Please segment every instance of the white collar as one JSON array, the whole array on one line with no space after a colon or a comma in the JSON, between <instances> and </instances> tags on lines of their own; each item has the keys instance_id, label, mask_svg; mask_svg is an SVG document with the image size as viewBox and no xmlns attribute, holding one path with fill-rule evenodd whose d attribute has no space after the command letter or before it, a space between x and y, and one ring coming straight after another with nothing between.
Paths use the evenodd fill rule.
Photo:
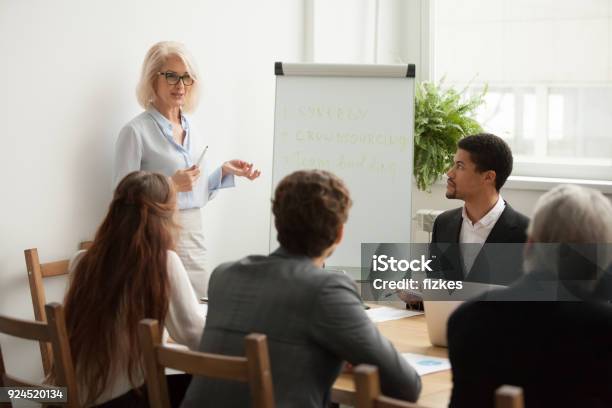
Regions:
<instances>
[{"instance_id":1,"label":"white collar","mask_svg":"<svg viewBox=\"0 0 612 408\"><path fill-rule=\"evenodd\" d=\"M479 220L473 224L468 216L465 207L465 203L462 209L462 215L463 219L468 221L471 226L477 226L477 225L486 227L498 220L505 208L505 202L500 194L496 203L492 209Z\"/></svg>"}]
</instances>

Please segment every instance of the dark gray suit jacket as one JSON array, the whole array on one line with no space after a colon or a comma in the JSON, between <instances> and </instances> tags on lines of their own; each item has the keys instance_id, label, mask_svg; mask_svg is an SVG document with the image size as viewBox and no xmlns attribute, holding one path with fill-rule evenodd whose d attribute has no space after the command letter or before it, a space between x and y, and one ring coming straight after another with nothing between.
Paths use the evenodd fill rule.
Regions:
<instances>
[{"instance_id":1,"label":"dark gray suit jacket","mask_svg":"<svg viewBox=\"0 0 612 408\"><path fill-rule=\"evenodd\" d=\"M448 345L453 374L453 388L450 407L463 408L494 408L494 390L505 383L523 387L526 407L612 407L612 309L608 303L591 301L574 302L556 301L514 301L521 298L542 298L540 282L554 281L554 276L538 271L527 274L508 288L493 291L461 306L450 316L448 323Z\"/></svg>"},{"instance_id":2,"label":"dark gray suit jacket","mask_svg":"<svg viewBox=\"0 0 612 408\"><path fill-rule=\"evenodd\" d=\"M449 280L462 280L503 285L508 285L522 276L522 246L526 241L526 232L529 221L527 217L516 211L506 202L506 206L487 238L484 246L476 258L470 271L464 271L459 244L460 233L463 220L461 208L446 211L439 215L434 222L430 251L435 257L434 268L438 277Z\"/></svg>"},{"instance_id":3,"label":"dark gray suit jacket","mask_svg":"<svg viewBox=\"0 0 612 408\"><path fill-rule=\"evenodd\" d=\"M343 274L328 272L314 266L309 258L290 255L281 248L268 256L250 256L236 262L224 264L216 268L211 277L209 288L209 306L206 325L200 347L200 351L240 356L244 354L244 336L250 333L262 333L267 336L271 363L276 407L324 407L329 400L330 389L341 369L344 360L354 365L365 363L379 366L382 390L385 394L414 402L419 396L421 384L418 374L396 351L389 341L382 336L366 314L353 282ZM247 384L196 377L187 391L182 407L248 407L250 398Z\"/></svg>"}]
</instances>

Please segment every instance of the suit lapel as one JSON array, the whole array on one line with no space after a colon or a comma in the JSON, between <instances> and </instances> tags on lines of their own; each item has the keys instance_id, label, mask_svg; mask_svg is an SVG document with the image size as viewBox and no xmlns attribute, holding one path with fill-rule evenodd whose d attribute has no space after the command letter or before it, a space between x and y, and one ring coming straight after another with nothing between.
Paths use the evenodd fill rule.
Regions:
<instances>
[{"instance_id":1,"label":"suit lapel","mask_svg":"<svg viewBox=\"0 0 612 408\"><path fill-rule=\"evenodd\" d=\"M490 243L503 243L507 241L510 231L516 227L513 221L514 210L506 203L505 208L489 234L485 242L485 246ZM486 259L485 251L482 250L486 247L483 247L478 254L469 272L465 277L469 277L471 281L488 282L490 279L490 266Z\"/></svg>"},{"instance_id":2,"label":"suit lapel","mask_svg":"<svg viewBox=\"0 0 612 408\"><path fill-rule=\"evenodd\" d=\"M447 235L446 239L441 242L459 243L460 233L463 219L462 214L461 207L453 215L448 225Z\"/></svg>"},{"instance_id":3,"label":"suit lapel","mask_svg":"<svg viewBox=\"0 0 612 408\"><path fill-rule=\"evenodd\" d=\"M516 225L514 221L514 210L506 203L505 209L502 213L488 236L485 243L503 243L507 242L510 231L516 228Z\"/></svg>"},{"instance_id":4,"label":"suit lapel","mask_svg":"<svg viewBox=\"0 0 612 408\"><path fill-rule=\"evenodd\" d=\"M462 223L463 221L461 208L454 215L449 228L449 237L453 237L448 241L453 243L450 247L451 251L456 252L448 258L452 260L452 269L448 275L447 279L456 281L463 280L464 274L463 262L461 254L459 242Z\"/></svg>"},{"instance_id":5,"label":"suit lapel","mask_svg":"<svg viewBox=\"0 0 612 408\"><path fill-rule=\"evenodd\" d=\"M447 218L442 223L436 221L437 225L432 240L432 250L437 258L436 263L442 277L447 280L462 280L463 273L461 265L460 253L458 245L462 221L461 208L459 208L451 211Z\"/></svg>"}]
</instances>

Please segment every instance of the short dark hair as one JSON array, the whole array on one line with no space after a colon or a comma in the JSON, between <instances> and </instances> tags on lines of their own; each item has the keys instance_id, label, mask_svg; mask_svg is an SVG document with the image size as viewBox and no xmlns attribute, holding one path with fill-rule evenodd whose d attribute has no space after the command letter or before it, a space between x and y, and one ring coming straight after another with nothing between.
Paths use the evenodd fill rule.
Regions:
<instances>
[{"instance_id":1,"label":"short dark hair","mask_svg":"<svg viewBox=\"0 0 612 408\"><path fill-rule=\"evenodd\" d=\"M348 212L352 204L349 192L343 181L332 173L321 170L301 170L293 173L282 179L276 189L272 204L272 210L274 215L278 241L290 253L312 257L318 257L336 241L341 227L348 219Z\"/></svg>"},{"instance_id":2,"label":"short dark hair","mask_svg":"<svg viewBox=\"0 0 612 408\"><path fill-rule=\"evenodd\" d=\"M511 149L503 139L495 135L487 133L481 133L474 135L468 136L462 139L458 143L458 148L466 151L470 153L471 160L475 163L477 171L482 172L492 170L496 172L495 187L498 192L505 183L512 171L513 165L513 158Z\"/></svg>"}]
</instances>

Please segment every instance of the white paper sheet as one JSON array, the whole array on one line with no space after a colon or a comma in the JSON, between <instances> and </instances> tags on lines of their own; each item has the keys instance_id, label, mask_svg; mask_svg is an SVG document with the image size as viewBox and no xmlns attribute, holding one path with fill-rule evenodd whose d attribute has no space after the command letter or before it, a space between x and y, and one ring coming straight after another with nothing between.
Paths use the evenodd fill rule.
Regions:
<instances>
[{"instance_id":1,"label":"white paper sheet","mask_svg":"<svg viewBox=\"0 0 612 408\"><path fill-rule=\"evenodd\" d=\"M418 311L414 311L389 307L384 306L382 307L377 307L366 310L366 313L370 318L375 323L405 318L423 314L423 312Z\"/></svg>"},{"instance_id":2,"label":"white paper sheet","mask_svg":"<svg viewBox=\"0 0 612 408\"><path fill-rule=\"evenodd\" d=\"M208 304L200 303L199 304L199 308L204 317L206 317L207 316Z\"/></svg>"},{"instance_id":3,"label":"white paper sheet","mask_svg":"<svg viewBox=\"0 0 612 408\"><path fill-rule=\"evenodd\" d=\"M411 366L414 367L418 374L422 376L428 374L436 372L443 371L451 369L450 361L445 358L434 357L425 355L410 353L402 353L402 355Z\"/></svg>"}]
</instances>

